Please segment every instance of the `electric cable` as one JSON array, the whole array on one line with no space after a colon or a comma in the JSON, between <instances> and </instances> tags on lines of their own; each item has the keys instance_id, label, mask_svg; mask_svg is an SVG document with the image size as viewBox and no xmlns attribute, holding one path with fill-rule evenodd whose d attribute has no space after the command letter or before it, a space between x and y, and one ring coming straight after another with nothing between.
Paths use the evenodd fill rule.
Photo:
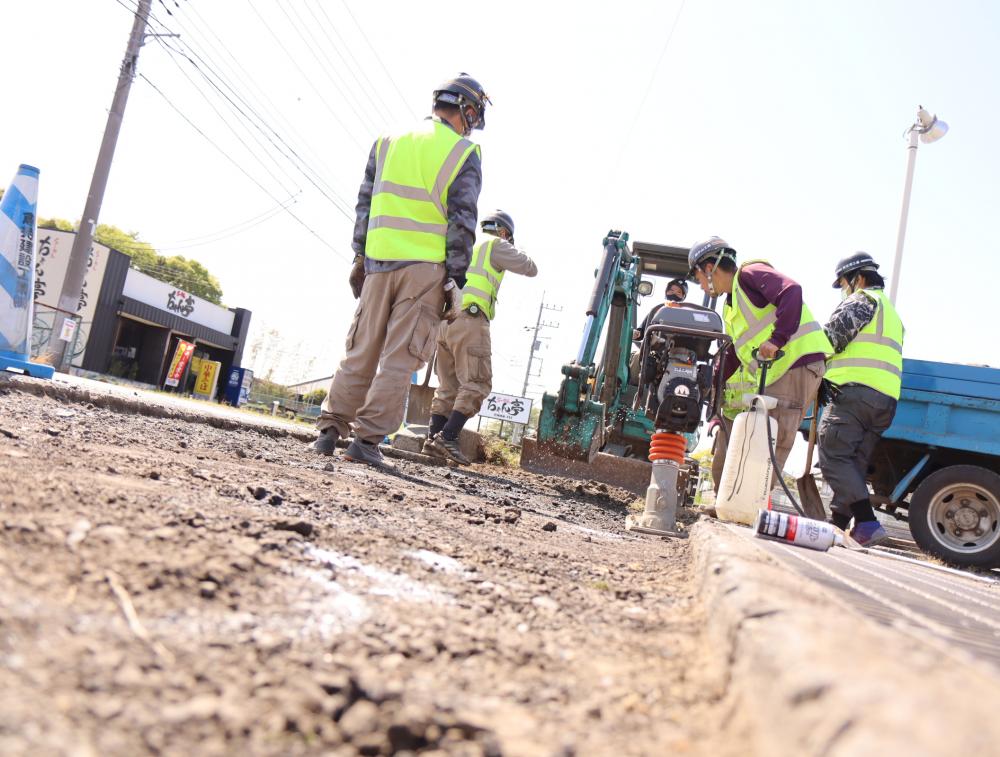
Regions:
<instances>
[{"instance_id":1,"label":"electric cable","mask_svg":"<svg viewBox=\"0 0 1000 757\"><path fill-rule=\"evenodd\" d=\"M419 118L409 104L405 96L400 89L392 75L387 68L377 50L370 40L351 10L347 0L341 0L342 4L354 23L359 32L373 54L395 90L415 121Z\"/></svg>"},{"instance_id":2,"label":"electric cable","mask_svg":"<svg viewBox=\"0 0 1000 757\"><path fill-rule=\"evenodd\" d=\"M280 202L267 187L249 173L233 158L213 140L185 114L147 77L143 74L139 74L140 78L147 82L181 118L247 177L275 202ZM327 241L286 206L283 210L289 215L301 226L336 255L347 262L352 260L353 256L349 257Z\"/></svg>"}]
</instances>

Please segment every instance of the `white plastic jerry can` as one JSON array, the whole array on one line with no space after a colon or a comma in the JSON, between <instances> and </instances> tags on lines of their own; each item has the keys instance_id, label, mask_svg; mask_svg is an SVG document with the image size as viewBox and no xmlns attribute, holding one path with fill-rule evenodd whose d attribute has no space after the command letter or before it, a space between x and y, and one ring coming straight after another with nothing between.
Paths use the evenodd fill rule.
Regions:
<instances>
[{"instance_id":1,"label":"white plastic jerry can","mask_svg":"<svg viewBox=\"0 0 1000 757\"><path fill-rule=\"evenodd\" d=\"M716 512L720 519L753 526L759 510L767 510L773 472L766 423L771 425L771 438L777 440L777 421L769 416L768 410L776 407L776 398L755 395L750 409L736 416L728 442L727 451L716 503Z\"/></svg>"}]
</instances>

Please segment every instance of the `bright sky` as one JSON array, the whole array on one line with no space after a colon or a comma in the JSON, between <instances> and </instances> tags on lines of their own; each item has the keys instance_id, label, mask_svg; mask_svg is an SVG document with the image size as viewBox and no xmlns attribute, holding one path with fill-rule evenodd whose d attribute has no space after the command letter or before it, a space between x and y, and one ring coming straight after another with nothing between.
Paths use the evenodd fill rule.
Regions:
<instances>
[{"instance_id":1,"label":"bright sky","mask_svg":"<svg viewBox=\"0 0 1000 757\"><path fill-rule=\"evenodd\" d=\"M469 3L325 0L153 0L153 31L181 33L162 42L190 54L209 75L218 72L264 118L269 139L302 157L303 173L230 107L189 62L150 39L141 53L139 70L268 193L195 131L143 78L133 85L101 220L138 231L163 252L194 256L220 278L227 304L252 309L255 335L274 328L283 336L276 378L297 381L331 374L339 360L354 303L347 285L351 223L332 201L352 209L372 138L427 112L432 87L460 69L481 79L494 101L482 143L484 172L483 211L499 206L515 216L518 241L540 264L537 279L507 277L493 328L495 390L519 393L539 300L564 308L542 354L543 371L528 393L558 388L560 364L575 358L603 235L620 227L637 239L683 246L715 233L728 239L743 259L766 258L802 283L811 308L823 319L840 298L830 286L835 261L859 249L870 251L890 274L905 170L905 131L921 103L952 126L945 139L919 149L898 306L907 327L906 356L945 361L1000 364L990 292L1000 276L992 223L1000 197L1000 101L995 95L1000 66L1000 5L983 0L805 3L794 0L667 0L656 2ZM9 88L0 148L0 175L26 162L41 168L39 214L79 218L129 30L135 0L37 0L6 4L0 34ZM292 197L291 210L336 252L275 207Z\"/></svg>"}]
</instances>

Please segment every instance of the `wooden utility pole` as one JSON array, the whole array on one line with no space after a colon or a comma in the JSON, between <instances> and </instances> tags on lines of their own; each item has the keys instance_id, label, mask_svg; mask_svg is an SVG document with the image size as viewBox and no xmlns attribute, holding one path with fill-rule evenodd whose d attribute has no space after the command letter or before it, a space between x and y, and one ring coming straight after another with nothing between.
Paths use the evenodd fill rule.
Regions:
<instances>
[{"instance_id":1,"label":"wooden utility pole","mask_svg":"<svg viewBox=\"0 0 1000 757\"><path fill-rule=\"evenodd\" d=\"M78 312L80 297L87 270L94 233L96 229L125 108L136 71L139 52L144 38L152 0L138 0L138 6L108 117L100 149L80 224L73 243L58 303L62 316L53 327L51 344L53 363L58 371L69 363L68 346L75 340L76 332L73 316ZM64 328L64 321L70 321L72 327ZM69 341L62 339L62 334L71 335Z\"/></svg>"}]
</instances>

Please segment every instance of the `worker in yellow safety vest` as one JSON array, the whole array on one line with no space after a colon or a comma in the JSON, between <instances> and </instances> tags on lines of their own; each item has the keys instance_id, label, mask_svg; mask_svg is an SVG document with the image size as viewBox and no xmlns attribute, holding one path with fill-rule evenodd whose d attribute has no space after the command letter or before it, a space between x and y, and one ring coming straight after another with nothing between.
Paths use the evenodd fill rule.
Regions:
<instances>
[{"instance_id":1,"label":"worker in yellow safety vest","mask_svg":"<svg viewBox=\"0 0 1000 757\"><path fill-rule=\"evenodd\" d=\"M537 266L527 255L514 246L514 221L508 213L498 210L482 219L481 227L485 236L476 243L462 292L461 312L453 322L441 322L438 330L436 372L440 383L432 400L429 433L422 449L423 453L465 465L470 462L460 449L459 435L467 420L478 413L492 386L492 374L490 325L496 314L495 310L499 288L506 272L532 277L537 274Z\"/></svg>"},{"instance_id":2,"label":"worker in yellow safety vest","mask_svg":"<svg viewBox=\"0 0 1000 757\"><path fill-rule=\"evenodd\" d=\"M742 366L751 381L759 382L758 364L754 357L755 350L766 360L774 360L767 373L765 393L777 399L777 407L770 413L777 423L775 485L794 443L795 435L807 409L815 399L825 368L825 358L833 352L831 345L803 299L800 285L764 261L750 261L737 266L736 251L722 238L712 237L693 246L689 252L690 275L710 297L726 296L723 314L726 332L733 340L719 366L726 381ZM779 350L783 351L782 357L775 359Z\"/></svg>"},{"instance_id":3,"label":"worker in yellow safety vest","mask_svg":"<svg viewBox=\"0 0 1000 757\"><path fill-rule=\"evenodd\" d=\"M347 334L346 353L336 373L317 424L320 434L310 447L318 453L332 455L338 440L354 432L354 438L344 454L346 459L375 466L387 466L377 445L401 426L410 377L432 357L439 320L457 318L476 231L477 205L482 182L480 147L469 139L473 130L485 127L485 107L490 101L481 85L465 72L434 89L431 115L410 132L378 138L372 147L358 198L353 246L356 256L348 281L359 304Z\"/></svg>"},{"instance_id":4,"label":"worker in yellow safety vest","mask_svg":"<svg viewBox=\"0 0 1000 757\"><path fill-rule=\"evenodd\" d=\"M824 382L828 403L824 408L818 430L818 458L823 477L833 490L832 523L844 529L854 520L850 536L863 545L873 545L886 540L889 536L874 514L866 478L869 462L881 435L892 423L901 389L903 324L884 290L884 280L878 272L879 266L868 253L860 252L839 261L833 287L841 289L844 299L834 311L824 329L836 353L828 359Z\"/></svg>"}]
</instances>

